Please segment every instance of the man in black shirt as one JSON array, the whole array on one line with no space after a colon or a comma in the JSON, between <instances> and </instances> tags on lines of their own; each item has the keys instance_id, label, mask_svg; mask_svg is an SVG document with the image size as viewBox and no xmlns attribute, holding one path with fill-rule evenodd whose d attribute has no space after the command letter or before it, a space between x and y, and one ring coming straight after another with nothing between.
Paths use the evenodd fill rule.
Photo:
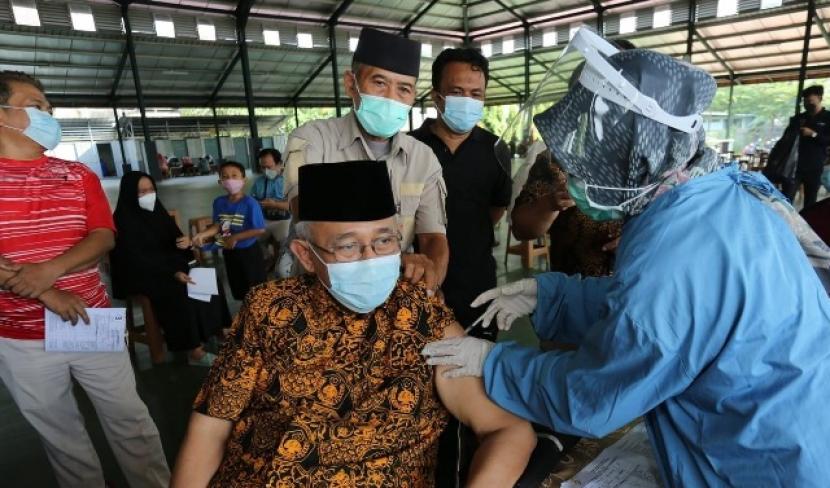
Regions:
<instances>
[{"instance_id":1,"label":"man in black shirt","mask_svg":"<svg viewBox=\"0 0 830 488\"><path fill-rule=\"evenodd\" d=\"M444 49L432 65L432 100L439 113L439 119L427 119L420 128L409 134L432 148L440 162L446 187L447 236L450 254L447 273L441 289L458 322L467 329L487 308L472 309L469 305L478 295L496 285L496 263L492 253L494 225L502 216L510 202L512 186L508 167L501 164L495 150L498 137L476 125L482 116L489 71L489 61L476 49ZM452 418L439 442L439 461L436 472L436 487L441 488L464 486L471 447L462 449L462 445L471 446L473 437ZM495 325L486 329L477 327L470 331L470 335L495 341L498 330Z\"/></svg>"},{"instance_id":2,"label":"man in black shirt","mask_svg":"<svg viewBox=\"0 0 830 488\"><path fill-rule=\"evenodd\" d=\"M819 85L814 85L803 90L802 97L805 111L791 118L789 124L788 130L797 130L799 135L798 162L795 177L783 184L783 191L791 202L802 183L804 187L804 208L808 207L815 203L819 189L823 167L828 156L827 151L830 144L830 114L822 107L823 87Z\"/></svg>"},{"instance_id":3,"label":"man in black shirt","mask_svg":"<svg viewBox=\"0 0 830 488\"><path fill-rule=\"evenodd\" d=\"M467 328L483 313L484 307L472 309L469 304L481 293L496 285L496 263L492 253L494 223L501 218L510 202L511 182L509 168L496 157L495 147L498 137L486 130L476 126L482 115L489 70L488 61L478 50L464 48L443 50L432 65L432 99L440 115L438 119L429 119L417 130L409 134L432 148L442 166L447 189L446 209L447 213L447 235L450 253L448 270L442 289L447 303L462 326ZM495 326L487 329L476 327L469 335L495 340L497 330Z\"/></svg>"}]
</instances>

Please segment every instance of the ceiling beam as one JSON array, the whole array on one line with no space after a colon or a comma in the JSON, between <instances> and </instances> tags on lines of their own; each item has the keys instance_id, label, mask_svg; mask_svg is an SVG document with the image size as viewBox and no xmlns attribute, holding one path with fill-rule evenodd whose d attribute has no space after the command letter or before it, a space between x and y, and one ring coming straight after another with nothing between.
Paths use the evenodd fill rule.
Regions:
<instances>
[{"instance_id":1,"label":"ceiling beam","mask_svg":"<svg viewBox=\"0 0 830 488\"><path fill-rule=\"evenodd\" d=\"M431 0L428 4L417 13L404 27L401 32L405 37L408 37L414 25L439 1L437 0Z\"/></svg>"},{"instance_id":2,"label":"ceiling beam","mask_svg":"<svg viewBox=\"0 0 830 488\"><path fill-rule=\"evenodd\" d=\"M734 71L732 68L718 53L707 41L700 33L697 29L693 29L695 35L704 47L708 53L712 55L724 68L729 73L731 78L734 79ZM689 50L689 56L692 57L693 56L693 52Z\"/></svg>"},{"instance_id":3,"label":"ceiling beam","mask_svg":"<svg viewBox=\"0 0 830 488\"><path fill-rule=\"evenodd\" d=\"M236 66L240 58L240 52L237 48L237 50L231 58L227 63L222 73L217 81L215 86L211 93L209 98L211 101L215 100L230 75Z\"/></svg>"},{"instance_id":4,"label":"ceiling beam","mask_svg":"<svg viewBox=\"0 0 830 488\"><path fill-rule=\"evenodd\" d=\"M333 61L331 54L325 58L303 83L293 94L290 98L293 100L297 100L307 88L328 65Z\"/></svg>"},{"instance_id":5,"label":"ceiling beam","mask_svg":"<svg viewBox=\"0 0 830 488\"><path fill-rule=\"evenodd\" d=\"M353 0L342 0L334 12L333 12L326 23L330 26L338 25L337 24L341 16L346 12L353 2Z\"/></svg>"},{"instance_id":6,"label":"ceiling beam","mask_svg":"<svg viewBox=\"0 0 830 488\"><path fill-rule=\"evenodd\" d=\"M114 98L118 89L123 75L123 71L127 61L129 54L128 50L125 44L116 72L110 92L110 97Z\"/></svg>"}]
</instances>

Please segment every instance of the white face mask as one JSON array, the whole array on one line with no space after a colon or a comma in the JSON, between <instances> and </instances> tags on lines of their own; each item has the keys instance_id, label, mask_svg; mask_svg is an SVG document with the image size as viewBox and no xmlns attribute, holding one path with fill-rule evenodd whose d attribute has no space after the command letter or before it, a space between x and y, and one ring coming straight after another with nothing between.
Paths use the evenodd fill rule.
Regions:
<instances>
[{"instance_id":1,"label":"white face mask","mask_svg":"<svg viewBox=\"0 0 830 488\"><path fill-rule=\"evenodd\" d=\"M155 207L156 199L156 194L154 191L153 193L149 193L142 196L138 198L138 203L139 207L147 211L153 211Z\"/></svg>"}]
</instances>

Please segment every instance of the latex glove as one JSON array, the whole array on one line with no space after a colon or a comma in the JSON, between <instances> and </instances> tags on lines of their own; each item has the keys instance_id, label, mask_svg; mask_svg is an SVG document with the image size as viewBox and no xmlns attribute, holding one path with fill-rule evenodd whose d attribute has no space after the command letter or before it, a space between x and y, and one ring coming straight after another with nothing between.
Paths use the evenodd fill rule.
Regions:
<instances>
[{"instance_id":1,"label":"latex glove","mask_svg":"<svg viewBox=\"0 0 830 488\"><path fill-rule=\"evenodd\" d=\"M483 366L488 355L494 346L493 342L482 339L467 336L446 339L430 343L425 346L421 354L427 357L427 364L433 366L442 365L455 366L455 368L444 372L443 376L447 378L455 378L465 376L481 377L483 373Z\"/></svg>"},{"instance_id":2,"label":"latex glove","mask_svg":"<svg viewBox=\"0 0 830 488\"><path fill-rule=\"evenodd\" d=\"M472 302L471 307L475 308L492 301L483 315L470 326L468 330L479 324L486 328L496 317L498 329L503 330L509 330L516 319L529 315L535 310L537 303L537 281L533 278L528 278L489 290L481 294Z\"/></svg>"}]
</instances>

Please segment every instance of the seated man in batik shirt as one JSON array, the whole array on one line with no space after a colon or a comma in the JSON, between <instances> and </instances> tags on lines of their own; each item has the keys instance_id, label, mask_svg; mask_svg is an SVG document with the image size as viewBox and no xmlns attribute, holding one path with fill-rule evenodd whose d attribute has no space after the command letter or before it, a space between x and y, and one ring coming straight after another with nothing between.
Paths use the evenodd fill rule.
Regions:
<instances>
[{"instance_id":1,"label":"seated man in batik shirt","mask_svg":"<svg viewBox=\"0 0 830 488\"><path fill-rule=\"evenodd\" d=\"M318 487L322 486L433 487L438 439L450 412L474 430L480 441L468 478L468 486L509 487L521 476L536 440L530 425L489 402L479 378L446 378L442 369L429 367L419 352L429 341L464 334L443 301L428 295L425 287L400 280L400 231L385 162L303 165L299 174L300 196L297 235L290 247L309 274L256 287L248 295L234 325L233 332L196 399L188 431L175 468L172 487Z\"/></svg>"}]
</instances>

